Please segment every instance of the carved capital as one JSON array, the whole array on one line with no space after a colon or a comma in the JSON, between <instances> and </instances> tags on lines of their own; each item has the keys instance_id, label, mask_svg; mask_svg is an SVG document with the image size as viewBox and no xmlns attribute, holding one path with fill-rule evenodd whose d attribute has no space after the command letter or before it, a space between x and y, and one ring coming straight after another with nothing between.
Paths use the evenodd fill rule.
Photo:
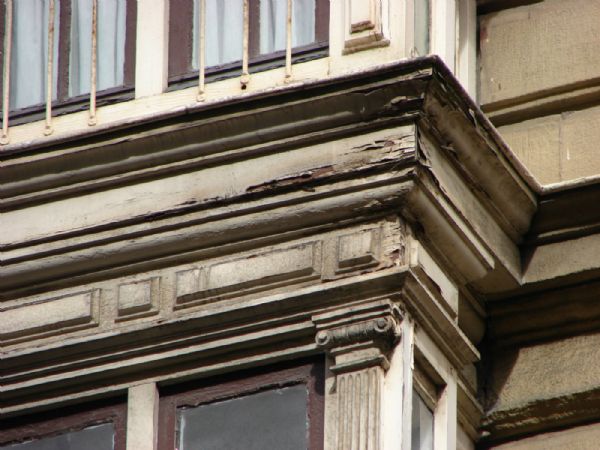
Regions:
<instances>
[{"instance_id":1,"label":"carved capital","mask_svg":"<svg viewBox=\"0 0 600 450\"><path fill-rule=\"evenodd\" d=\"M381 366L385 371L389 367L388 354L395 344L399 337L399 322L401 318L399 310L391 303L384 300L332 311L313 318L318 330L315 339L318 346L324 349L334 358L335 364L330 369L337 373L345 372L373 366Z\"/></svg>"},{"instance_id":2,"label":"carved capital","mask_svg":"<svg viewBox=\"0 0 600 450\"><path fill-rule=\"evenodd\" d=\"M389 341L393 341L395 337L395 321L390 317L379 317L379 318L357 323L353 323L348 325L327 330L322 330L317 333L316 338L316 342L318 346L329 349L335 347L344 346L361 342L378 340Z\"/></svg>"}]
</instances>

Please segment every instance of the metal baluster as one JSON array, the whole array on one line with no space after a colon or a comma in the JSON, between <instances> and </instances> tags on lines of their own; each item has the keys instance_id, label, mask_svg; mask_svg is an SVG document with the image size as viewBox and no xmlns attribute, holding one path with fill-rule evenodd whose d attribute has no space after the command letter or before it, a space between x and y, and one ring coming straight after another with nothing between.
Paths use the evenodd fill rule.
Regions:
<instances>
[{"instance_id":1,"label":"metal baluster","mask_svg":"<svg viewBox=\"0 0 600 450\"><path fill-rule=\"evenodd\" d=\"M96 114L96 84L97 72L96 68L97 62L97 9L98 7L97 0L92 0L92 31L91 65L90 94L90 106L88 124L91 126L96 125L97 121Z\"/></svg>"},{"instance_id":2,"label":"metal baluster","mask_svg":"<svg viewBox=\"0 0 600 450\"><path fill-rule=\"evenodd\" d=\"M5 23L4 47L3 74L3 93L2 106L3 110L2 119L2 135L0 138L0 144L5 145L9 143L8 130L10 103L9 105L10 95L10 69L11 57L12 35L12 19L13 5L12 0L6 0Z\"/></svg>"},{"instance_id":3,"label":"metal baluster","mask_svg":"<svg viewBox=\"0 0 600 450\"><path fill-rule=\"evenodd\" d=\"M240 81L242 90L246 88L250 80L249 69L248 71L249 57L249 0L244 0L243 7L243 45L242 68L242 73Z\"/></svg>"},{"instance_id":4,"label":"metal baluster","mask_svg":"<svg viewBox=\"0 0 600 450\"><path fill-rule=\"evenodd\" d=\"M48 136L53 133L52 124L52 99L53 77L54 41L55 0L49 0L48 27L47 39L48 39L47 55L46 100L46 111L44 135Z\"/></svg>"},{"instance_id":5,"label":"metal baluster","mask_svg":"<svg viewBox=\"0 0 600 450\"><path fill-rule=\"evenodd\" d=\"M198 49L199 61L199 85L197 99L200 102L205 100L205 55L206 11L206 0L199 0L199 45Z\"/></svg>"},{"instance_id":6,"label":"metal baluster","mask_svg":"<svg viewBox=\"0 0 600 450\"><path fill-rule=\"evenodd\" d=\"M285 75L284 82L287 83L291 82L292 74L292 0L287 0L287 11L286 34L286 62Z\"/></svg>"}]
</instances>

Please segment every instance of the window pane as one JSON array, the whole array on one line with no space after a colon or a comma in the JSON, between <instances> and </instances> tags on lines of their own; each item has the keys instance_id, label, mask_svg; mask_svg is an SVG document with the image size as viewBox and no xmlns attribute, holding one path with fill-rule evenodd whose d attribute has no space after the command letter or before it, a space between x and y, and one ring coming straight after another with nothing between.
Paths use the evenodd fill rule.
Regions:
<instances>
[{"instance_id":1,"label":"window pane","mask_svg":"<svg viewBox=\"0 0 600 450\"><path fill-rule=\"evenodd\" d=\"M243 37L243 0L206 0L206 50L206 67L216 66L242 60ZM194 0L194 17L193 36L192 65L193 69L199 69L198 56L199 26L199 0Z\"/></svg>"},{"instance_id":2,"label":"window pane","mask_svg":"<svg viewBox=\"0 0 600 450\"><path fill-rule=\"evenodd\" d=\"M99 450L113 450L114 446L114 428L112 424L108 423L91 427L78 431L66 433L60 435L27 442L0 447L1 450Z\"/></svg>"},{"instance_id":3,"label":"window pane","mask_svg":"<svg viewBox=\"0 0 600 450\"><path fill-rule=\"evenodd\" d=\"M260 54L267 54L286 49L286 41L287 0L260 0ZM309 44L315 41L315 0L293 0L292 23L292 46L297 47Z\"/></svg>"},{"instance_id":4,"label":"window pane","mask_svg":"<svg viewBox=\"0 0 600 450\"><path fill-rule=\"evenodd\" d=\"M97 65L97 90L101 91L109 88L123 85L125 41L126 0L100 0L98 6ZM70 57L70 71L69 96L72 97L90 92L91 61L92 0L72 0L71 46Z\"/></svg>"},{"instance_id":5,"label":"window pane","mask_svg":"<svg viewBox=\"0 0 600 450\"><path fill-rule=\"evenodd\" d=\"M46 70L48 58L48 26L49 0L19 0L13 2L13 21L10 78L10 109L19 109L29 106L44 103L46 99ZM53 98L56 98L56 87L58 59L59 2L55 2L54 31Z\"/></svg>"},{"instance_id":6,"label":"window pane","mask_svg":"<svg viewBox=\"0 0 600 450\"><path fill-rule=\"evenodd\" d=\"M430 0L416 0L414 5L415 11L415 45L418 55L422 56L429 53L429 24L430 20L429 9L429 4Z\"/></svg>"},{"instance_id":7,"label":"window pane","mask_svg":"<svg viewBox=\"0 0 600 450\"><path fill-rule=\"evenodd\" d=\"M179 433L178 450L263 450L267 449L288 450L307 450L307 389L305 384L291 387L262 392L238 398L191 408L183 408L178 411Z\"/></svg>"},{"instance_id":8,"label":"window pane","mask_svg":"<svg viewBox=\"0 0 600 450\"><path fill-rule=\"evenodd\" d=\"M433 413L426 405L416 391L413 390L412 412L411 443L411 450L433 450Z\"/></svg>"}]
</instances>

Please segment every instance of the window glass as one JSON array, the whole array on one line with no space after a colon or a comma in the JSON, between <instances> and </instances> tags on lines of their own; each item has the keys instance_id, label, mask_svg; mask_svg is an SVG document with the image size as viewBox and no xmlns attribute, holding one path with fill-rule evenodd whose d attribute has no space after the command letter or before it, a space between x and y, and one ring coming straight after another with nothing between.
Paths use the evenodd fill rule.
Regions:
<instances>
[{"instance_id":1,"label":"window glass","mask_svg":"<svg viewBox=\"0 0 600 450\"><path fill-rule=\"evenodd\" d=\"M179 435L177 449L182 450L192 450L196 449L209 450L262 450L266 449L289 450L306 450L308 425L307 408L308 393L305 384L266 391L191 408L180 408L177 412Z\"/></svg>"},{"instance_id":2,"label":"window glass","mask_svg":"<svg viewBox=\"0 0 600 450\"><path fill-rule=\"evenodd\" d=\"M113 424L109 423L102 424L90 427L77 431L64 433L59 435L0 447L1 450L85 450L89 449L98 450L114 450L114 429Z\"/></svg>"},{"instance_id":3,"label":"window glass","mask_svg":"<svg viewBox=\"0 0 600 450\"><path fill-rule=\"evenodd\" d=\"M433 413L423 401L417 392L413 389L412 404L412 416L411 439L411 450L433 450Z\"/></svg>"},{"instance_id":4,"label":"window glass","mask_svg":"<svg viewBox=\"0 0 600 450\"><path fill-rule=\"evenodd\" d=\"M260 0L260 54L267 54L286 49L287 0ZM292 14L292 46L297 47L309 44L315 41L315 0L294 0Z\"/></svg>"},{"instance_id":5,"label":"window glass","mask_svg":"<svg viewBox=\"0 0 600 450\"><path fill-rule=\"evenodd\" d=\"M206 0L206 36L205 46L207 67L217 66L241 60L243 44L243 0ZM198 70L199 66L198 59L199 25L199 0L194 0L194 15L192 61L193 69Z\"/></svg>"},{"instance_id":6,"label":"window glass","mask_svg":"<svg viewBox=\"0 0 600 450\"><path fill-rule=\"evenodd\" d=\"M97 90L99 91L124 84L125 43L126 27L126 0L98 0L97 35ZM91 62L92 0L72 0L69 97L72 97L90 92Z\"/></svg>"},{"instance_id":7,"label":"window glass","mask_svg":"<svg viewBox=\"0 0 600 450\"><path fill-rule=\"evenodd\" d=\"M414 5L415 11L415 48L419 56L427 55L429 52L429 27L430 19L429 4L430 0L416 0Z\"/></svg>"},{"instance_id":8,"label":"window glass","mask_svg":"<svg viewBox=\"0 0 600 450\"><path fill-rule=\"evenodd\" d=\"M19 0L13 2L13 19L10 76L10 109L18 109L43 103L46 99L48 48L48 28L49 0ZM59 2L55 2L54 26L53 87L53 98L56 98L56 94L58 58Z\"/></svg>"}]
</instances>

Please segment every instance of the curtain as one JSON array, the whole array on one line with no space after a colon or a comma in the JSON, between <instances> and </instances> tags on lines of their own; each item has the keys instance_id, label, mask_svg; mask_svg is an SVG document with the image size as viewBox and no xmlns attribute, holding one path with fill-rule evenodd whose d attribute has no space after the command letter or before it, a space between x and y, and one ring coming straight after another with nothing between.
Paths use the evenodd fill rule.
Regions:
<instances>
[{"instance_id":1,"label":"curtain","mask_svg":"<svg viewBox=\"0 0 600 450\"><path fill-rule=\"evenodd\" d=\"M222 65L242 59L243 13L243 0L206 0L206 66L209 67ZM193 38L192 65L194 69L199 69L198 54L199 30L199 0L194 0L194 15Z\"/></svg>"},{"instance_id":2,"label":"curtain","mask_svg":"<svg viewBox=\"0 0 600 450\"><path fill-rule=\"evenodd\" d=\"M124 71L126 20L126 0L98 0L97 35L97 91L123 85L124 79ZM72 0L71 44L70 61L69 98L90 92L91 60L92 0Z\"/></svg>"},{"instance_id":3,"label":"curtain","mask_svg":"<svg viewBox=\"0 0 600 450\"><path fill-rule=\"evenodd\" d=\"M286 49L286 44L287 0L260 0L260 54L267 54ZM315 41L315 0L293 0L292 17L292 46L297 47L309 44Z\"/></svg>"},{"instance_id":4,"label":"curtain","mask_svg":"<svg viewBox=\"0 0 600 450\"><path fill-rule=\"evenodd\" d=\"M46 71L48 59L48 28L49 0L18 0L13 2L13 20L10 77L10 108L14 110L46 102ZM55 2L54 32L53 98L56 99L56 94L58 59L59 1Z\"/></svg>"}]
</instances>

